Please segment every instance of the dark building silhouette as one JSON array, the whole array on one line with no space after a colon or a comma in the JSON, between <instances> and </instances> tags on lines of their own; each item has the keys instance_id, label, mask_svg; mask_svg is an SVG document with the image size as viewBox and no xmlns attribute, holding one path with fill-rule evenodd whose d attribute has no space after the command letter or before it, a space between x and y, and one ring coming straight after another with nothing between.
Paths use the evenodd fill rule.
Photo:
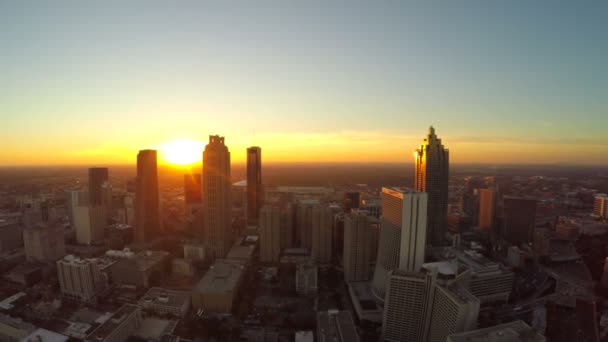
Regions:
<instances>
[{"instance_id":1,"label":"dark building silhouette","mask_svg":"<svg viewBox=\"0 0 608 342\"><path fill-rule=\"evenodd\" d=\"M231 201L230 196L231 192L230 173L230 153L227 147L224 143L224 138L217 135L209 136L209 143L207 144L203 153L203 167L202 178L203 194L202 198L203 212L203 230L206 253L211 259L219 258L223 258L226 254L232 242L231 223Z\"/></svg>"},{"instance_id":2,"label":"dark building silhouette","mask_svg":"<svg viewBox=\"0 0 608 342\"><path fill-rule=\"evenodd\" d=\"M361 199L360 194L359 192L345 192L344 195L344 211L348 213L349 212L353 209L358 209L360 206Z\"/></svg>"},{"instance_id":3,"label":"dark building silhouette","mask_svg":"<svg viewBox=\"0 0 608 342\"><path fill-rule=\"evenodd\" d=\"M449 151L442 145L441 140L436 135L432 125L429 129L428 136L423 141L419 149L415 150L415 176L414 187L416 191L428 193L427 220L427 243L434 245L442 245L447 228L447 221L449 166Z\"/></svg>"},{"instance_id":4,"label":"dark building silhouette","mask_svg":"<svg viewBox=\"0 0 608 342\"><path fill-rule=\"evenodd\" d=\"M135 242L145 242L150 241L158 237L161 231L160 207L159 198L157 162L157 150L142 150L138 152L137 161L137 169L135 207L135 227L134 234Z\"/></svg>"},{"instance_id":5,"label":"dark building silhouette","mask_svg":"<svg viewBox=\"0 0 608 342\"><path fill-rule=\"evenodd\" d=\"M185 204L194 204L201 203L202 199L201 174L184 174L184 188Z\"/></svg>"},{"instance_id":6,"label":"dark building silhouette","mask_svg":"<svg viewBox=\"0 0 608 342\"><path fill-rule=\"evenodd\" d=\"M249 224L257 224L259 217L260 209L263 205L262 169L261 164L261 148L256 146L247 148L247 220Z\"/></svg>"},{"instance_id":7,"label":"dark building silhouette","mask_svg":"<svg viewBox=\"0 0 608 342\"><path fill-rule=\"evenodd\" d=\"M531 243L533 238L536 216L536 200L530 199L520 198L505 196L503 202L503 207L502 228L501 237L512 244L517 245Z\"/></svg>"},{"instance_id":8,"label":"dark building silhouette","mask_svg":"<svg viewBox=\"0 0 608 342\"><path fill-rule=\"evenodd\" d=\"M89 190L89 197L91 205L100 205L104 204L104 191L103 187L104 183L108 182L109 178L109 173L108 168L101 168L98 167L94 168L89 168L88 172Z\"/></svg>"}]
</instances>

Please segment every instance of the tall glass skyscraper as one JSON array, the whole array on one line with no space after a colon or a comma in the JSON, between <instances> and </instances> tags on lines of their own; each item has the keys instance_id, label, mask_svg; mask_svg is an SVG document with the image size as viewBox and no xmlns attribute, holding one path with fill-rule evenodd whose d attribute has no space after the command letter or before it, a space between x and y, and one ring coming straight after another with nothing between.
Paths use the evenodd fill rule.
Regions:
<instances>
[{"instance_id":1,"label":"tall glass skyscraper","mask_svg":"<svg viewBox=\"0 0 608 342\"><path fill-rule=\"evenodd\" d=\"M261 148L256 146L247 148L247 221L251 224L257 224L260 209L262 205L263 198L261 160Z\"/></svg>"},{"instance_id":2,"label":"tall glass skyscraper","mask_svg":"<svg viewBox=\"0 0 608 342\"><path fill-rule=\"evenodd\" d=\"M135 228L134 233L136 242L146 242L158 237L161 231L160 207L159 198L157 163L157 150L142 150L138 152L137 161L136 196Z\"/></svg>"},{"instance_id":3,"label":"tall glass skyscraper","mask_svg":"<svg viewBox=\"0 0 608 342\"><path fill-rule=\"evenodd\" d=\"M442 245L447 228L448 185L449 175L449 151L442 145L441 140L435 135L435 129L431 126L429 129L428 135L423 141L419 149L414 152L415 162L415 175L414 188L418 191L428 193L427 220L427 243L434 245Z\"/></svg>"}]
</instances>

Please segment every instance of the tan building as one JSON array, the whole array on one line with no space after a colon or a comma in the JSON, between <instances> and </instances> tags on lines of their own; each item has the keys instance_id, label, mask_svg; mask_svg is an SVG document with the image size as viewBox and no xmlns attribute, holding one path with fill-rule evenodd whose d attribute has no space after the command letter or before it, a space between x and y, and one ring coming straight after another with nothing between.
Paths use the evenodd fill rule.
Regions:
<instances>
[{"instance_id":1,"label":"tan building","mask_svg":"<svg viewBox=\"0 0 608 342\"><path fill-rule=\"evenodd\" d=\"M39 223L38 224L28 227L23 230L23 238L27 260L31 261L54 262L59 259L63 258L66 254L64 228L60 223Z\"/></svg>"},{"instance_id":2,"label":"tan building","mask_svg":"<svg viewBox=\"0 0 608 342\"><path fill-rule=\"evenodd\" d=\"M595 196L594 201L594 212L593 210L594 215L603 219L608 219L608 195L606 194L599 194Z\"/></svg>"},{"instance_id":3,"label":"tan building","mask_svg":"<svg viewBox=\"0 0 608 342\"><path fill-rule=\"evenodd\" d=\"M479 228L482 230L491 229L494 225L495 214L496 206L496 192L491 189L480 189L479 192Z\"/></svg>"},{"instance_id":4,"label":"tan building","mask_svg":"<svg viewBox=\"0 0 608 342\"><path fill-rule=\"evenodd\" d=\"M281 250L281 212L280 208L266 205L260 211L259 223L258 225L260 240L260 261L268 263L278 263L279 261Z\"/></svg>"},{"instance_id":5,"label":"tan building","mask_svg":"<svg viewBox=\"0 0 608 342\"><path fill-rule=\"evenodd\" d=\"M102 290L106 287L106 280L102 275L95 259L81 259L72 255L69 255L64 258L56 262L58 278L62 295L66 297L79 300L85 302L92 299Z\"/></svg>"},{"instance_id":6,"label":"tan building","mask_svg":"<svg viewBox=\"0 0 608 342\"><path fill-rule=\"evenodd\" d=\"M231 207L230 158L230 153L227 147L224 143L224 138L214 134L214 136L209 136L209 142L206 146L203 155L202 185L203 187L202 200L205 247L207 256L212 259L224 257L228 251L232 243L230 214L231 216Z\"/></svg>"},{"instance_id":7,"label":"tan building","mask_svg":"<svg viewBox=\"0 0 608 342\"><path fill-rule=\"evenodd\" d=\"M329 207L319 206L312 209L312 217L311 228L312 232L311 251L311 255L314 261L321 264L329 263L331 261L332 251L332 232L334 217L333 211Z\"/></svg>"},{"instance_id":8,"label":"tan building","mask_svg":"<svg viewBox=\"0 0 608 342\"><path fill-rule=\"evenodd\" d=\"M159 283L161 279L167 271L168 263L169 253L164 251L143 251L134 255L130 254L122 258L120 258L112 265L110 269L112 281L117 284L122 284L133 285L138 287L147 288Z\"/></svg>"},{"instance_id":9,"label":"tan building","mask_svg":"<svg viewBox=\"0 0 608 342\"><path fill-rule=\"evenodd\" d=\"M203 310L204 312L223 313L231 313L244 273L244 267L240 262L233 260L217 259L207 272L194 288L192 294L192 305L197 310Z\"/></svg>"},{"instance_id":10,"label":"tan building","mask_svg":"<svg viewBox=\"0 0 608 342\"><path fill-rule=\"evenodd\" d=\"M345 281L357 281L368 280L370 277L370 261L371 243L370 245L371 231L369 221L366 214L353 211L345 215L344 228L344 240L343 255L344 275Z\"/></svg>"},{"instance_id":11,"label":"tan building","mask_svg":"<svg viewBox=\"0 0 608 342\"><path fill-rule=\"evenodd\" d=\"M102 205L85 205L83 206L76 206L73 208L74 226L76 233L76 239L79 244L90 244L96 242L103 242L106 225L106 208Z\"/></svg>"},{"instance_id":12,"label":"tan building","mask_svg":"<svg viewBox=\"0 0 608 342\"><path fill-rule=\"evenodd\" d=\"M125 341L136 332L143 322L141 310L137 305L125 304L106 321L85 338L85 342L123 342Z\"/></svg>"}]
</instances>

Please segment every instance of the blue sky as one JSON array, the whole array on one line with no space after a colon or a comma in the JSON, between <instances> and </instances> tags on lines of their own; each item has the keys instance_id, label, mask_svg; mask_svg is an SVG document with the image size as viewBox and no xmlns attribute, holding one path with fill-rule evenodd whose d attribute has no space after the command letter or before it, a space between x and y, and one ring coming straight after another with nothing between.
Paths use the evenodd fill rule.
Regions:
<instances>
[{"instance_id":1,"label":"blue sky","mask_svg":"<svg viewBox=\"0 0 608 342\"><path fill-rule=\"evenodd\" d=\"M119 162L132 162L138 149L181 138L205 141L208 134L224 134L237 160L244 155L244 147L254 142L263 146L268 160L283 161L409 161L409 157L431 123L449 148L454 162L531 162L608 164L608 95L608 2L516 1L406 1L299 1L161 1L0 1L0 130L5 148L0 152L0 164ZM27 151L41 151L38 157Z\"/></svg>"}]
</instances>

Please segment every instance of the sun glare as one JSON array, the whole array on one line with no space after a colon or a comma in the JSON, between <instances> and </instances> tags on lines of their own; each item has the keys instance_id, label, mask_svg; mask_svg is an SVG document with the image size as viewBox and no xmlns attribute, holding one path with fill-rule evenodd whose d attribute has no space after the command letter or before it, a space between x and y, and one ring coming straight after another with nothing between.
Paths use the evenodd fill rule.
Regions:
<instances>
[{"instance_id":1,"label":"sun glare","mask_svg":"<svg viewBox=\"0 0 608 342\"><path fill-rule=\"evenodd\" d=\"M204 144L200 142L191 140L177 140L162 144L160 150L162 159L169 163L179 165L187 165L196 163L202 161L202 152L204 148Z\"/></svg>"}]
</instances>

